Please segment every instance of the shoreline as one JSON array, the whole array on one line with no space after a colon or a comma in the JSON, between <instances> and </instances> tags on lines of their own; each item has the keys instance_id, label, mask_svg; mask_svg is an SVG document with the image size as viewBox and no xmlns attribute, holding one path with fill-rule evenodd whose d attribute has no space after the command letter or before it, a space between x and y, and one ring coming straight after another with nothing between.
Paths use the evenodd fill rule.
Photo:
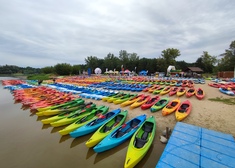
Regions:
<instances>
[{"instance_id":1,"label":"shoreline","mask_svg":"<svg viewBox=\"0 0 235 168\"><path fill-rule=\"evenodd\" d=\"M0 135L2 138L0 145L1 149L0 154L0 161L4 167L55 167L59 168L66 167L71 168L75 166L82 167L96 168L99 167L106 167L111 164L113 168L123 167L126 152L129 141L127 141L119 146L108 151L98 154L96 154L93 150L86 147L85 143L92 134L82 137L74 139L69 136L60 136L58 132L61 128L54 128L49 125L43 125L40 120L46 117L39 117L31 114L29 109L22 109L22 103L14 103L13 97L10 92L1 86L0 91L3 96L0 96L0 104L2 108L2 117L0 118L1 130ZM221 102L214 102L207 99L219 97L224 98L229 98L231 97L220 93L218 89L208 86L208 80L206 84L195 84L196 88L200 87L204 89L206 93L204 100L198 100L195 96L188 98L192 103L193 107L191 114L186 119L181 122L233 135L235 138L235 124L234 120L235 116L234 109L234 105L228 105ZM154 116L157 123L157 128L154 141L150 149L147 154L135 168L146 168L155 167L166 145L160 142L159 137L163 131L168 127L172 130L177 122L174 115L162 116L161 111L152 113L148 110L141 110L140 108L130 109L128 105L127 107L121 107L122 110L128 110L128 115L127 120L138 115L145 114L148 116ZM109 111L120 108L120 105L89 99L83 99L87 102L92 101L98 105L105 105L109 106ZM151 93L139 92L137 94L147 94L153 96ZM183 97L180 97L181 101L188 99L184 95ZM176 98L176 96L170 96L171 100ZM9 158L13 158L12 162L8 162Z\"/></svg>"}]
</instances>

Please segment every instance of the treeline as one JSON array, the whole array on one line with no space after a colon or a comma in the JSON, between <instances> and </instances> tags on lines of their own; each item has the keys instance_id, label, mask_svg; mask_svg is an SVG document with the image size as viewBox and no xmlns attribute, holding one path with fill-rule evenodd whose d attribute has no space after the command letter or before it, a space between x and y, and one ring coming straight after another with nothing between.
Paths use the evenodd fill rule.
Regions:
<instances>
[{"instance_id":1,"label":"treeline","mask_svg":"<svg viewBox=\"0 0 235 168\"><path fill-rule=\"evenodd\" d=\"M13 65L2 65L4 66L0 66L0 74L14 74L18 73L27 75L28 74L33 74L40 73L41 71L41 69L40 68L26 67L20 67Z\"/></svg>"},{"instance_id":2,"label":"treeline","mask_svg":"<svg viewBox=\"0 0 235 168\"><path fill-rule=\"evenodd\" d=\"M94 73L95 68L99 67L104 73L106 69L115 71L120 71L124 68L137 73L142 70L148 70L149 74L157 72L166 72L169 65L174 65L178 69L184 70L188 67L192 67L193 66L201 68L205 73L213 73L215 74L220 71L233 71L235 64L235 41L232 41L228 49L226 48L224 53L220 54L220 56L214 56L210 55L207 51L203 51L201 56L193 63L188 63L184 61L176 61L176 58L181 55L179 50L174 48L170 48L163 50L158 58L140 58L137 53L129 53L125 50L120 50L118 57L111 53L108 53L105 57L101 59L95 56L88 56L85 60L86 64L76 65L71 65L67 63L61 63L54 66L39 68L26 67L26 68L8 65L0 66L0 74L6 74L19 73L28 74L43 73L47 74L68 75L77 75L81 74L89 68L91 69L92 73Z\"/></svg>"}]
</instances>

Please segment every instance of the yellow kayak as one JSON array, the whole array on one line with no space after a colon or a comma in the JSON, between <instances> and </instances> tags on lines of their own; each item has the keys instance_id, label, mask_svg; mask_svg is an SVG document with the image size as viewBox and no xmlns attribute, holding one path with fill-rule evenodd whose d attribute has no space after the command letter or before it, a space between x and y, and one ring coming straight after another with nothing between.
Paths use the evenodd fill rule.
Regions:
<instances>
[{"instance_id":1,"label":"yellow kayak","mask_svg":"<svg viewBox=\"0 0 235 168\"><path fill-rule=\"evenodd\" d=\"M140 98L141 100L141 97L145 96L142 94L140 95L138 95L132 98L131 98L124 102L119 105L123 107L133 104L136 100L137 102Z\"/></svg>"},{"instance_id":2,"label":"yellow kayak","mask_svg":"<svg viewBox=\"0 0 235 168\"><path fill-rule=\"evenodd\" d=\"M45 124L49 124L53 122L57 121L72 115L78 113L78 110L73 111L63 112L55 116L51 117L41 120L42 123ZM89 108L90 108L90 106L94 103L92 102L88 102L90 103L85 103L81 109L82 110Z\"/></svg>"},{"instance_id":3,"label":"yellow kayak","mask_svg":"<svg viewBox=\"0 0 235 168\"><path fill-rule=\"evenodd\" d=\"M180 87L182 88L179 88L176 94L178 97L183 96L186 92L186 91L185 87Z\"/></svg>"},{"instance_id":4,"label":"yellow kayak","mask_svg":"<svg viewBox=\"0 0 235 168\"><path fill-rule=\"evenodd\" d=\"M151 116L144 121L144 122L138 129L134 134L131 139L127 150L126 157L124 165L124 168L132 168L138 164L146 154L150 148L155 136L156 128L156 121L154 117L152 116Z\"/></svg>"},{"instance_id":5,"label":"yellow kayak","mask_svg":"<svg viewBox=\"0 0 235 168\"><path fill-rule=\"evenodd\" d=\"M50 125L54 127L57 127L70 124L83 117L90 114L92 111L98 109L96 108L100 108L95 106L97 105L93 104L91 105L89 106L91 107L82 110L78 110L77 113L73 113L73 114L68 116L68 117L62 119L54 122L51 122Z\"/></svg>"},{"instance_id":6,"label":"yellow kayak","mask_svg":"<svg viewBox=\"0 0 235 168\"><path fill-rule=\"evenodd\" d=\"M176 110L180 105L180 99L176 98L178 99L175 99L169 102L162 110L162 115L165 116L170 114L174 112L175 110L176 112Z\"/></svg>"}]
</instances>

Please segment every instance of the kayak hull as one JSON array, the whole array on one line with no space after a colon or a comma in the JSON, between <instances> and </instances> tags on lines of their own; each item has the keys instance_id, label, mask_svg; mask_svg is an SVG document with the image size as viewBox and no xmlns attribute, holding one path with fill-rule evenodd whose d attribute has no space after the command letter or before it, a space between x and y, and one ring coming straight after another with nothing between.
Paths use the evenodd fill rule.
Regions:
<instances>
[{"instance_id":1,"label":"kayak hull","mask_svg":"<svg viewBox=\"0 0 235 168\"><path fill-rule=\"evenodd\" d=\"M86 146L90 148L91 147L95 146L97 144L102 140L110 133L118 127L123 124L126 119L128 112L127 110L124 110L112 119L110 120L106 123L101 126L90 138L86 143Z\"/></svg>"},{"instance_id":2,"label":"kayak hull","mask_svg":"<svg viewBox=\"0 0 235 168\"><path fill-rule=\"evenodd\" d=\"M162 115L165 116L170 114L176 111L176 110L180 105L180 99L176 98L178 99L175 99L169 102L162 110Z\"/></svg>"},{"instance_id":3,"label":"kayak hull","mask_svg":"<svg viewBox=\"0 0 235 168\"><path fill-rule=\"evenodd\" d=\"M192 109L192 105L190 101L188 100L184 100L186 101L183 101L179 107L177 109L175 113L176 120L181 121L185 119L190 113Z\"/></svg>"},{"instance_id":4,"label":"kayak hull","mask_svg":"<svg viewBox=\"0 0 235 168\"><path fill-rule=\"evenodd\" d=\"M105 118L101 118L95 119L89 122L83 126L69 133L71 137L75 138L86 135L95 131L106 122L108 121L106 120L109 120L113 118L121 112L121 109L120 108L109 112L104 115Z\"/></svg>"},{"instance_id":5,"label":"kayak hull","mask_svg":"<svg viewBox=\"0 0 235 168\"><path fill-rule=\"evenodd\" d=\"M146 115L144 114L139 116L138 116L128 121L122 126L120 126L117 128L112 132L105 138L93 148L96 153L104 152L105 151L113 148L121 144L131 137L142 123L145 121L146 117Z\"/></svg>"},{"instance_id":6,"label":"kayak hull","mask_svg":"<svg viewBox=\"0 0 235 168\"><path fill-rule=\"evenodd\" d=\"M147 118L144 122L133 135L128 146L127 152L124 165L124 168L132 168L138 164L146 154L150 148L153 142L155 136L156 128L156 121L154 117L152 116L148 118Z\"/></svg>"}]
</instances>

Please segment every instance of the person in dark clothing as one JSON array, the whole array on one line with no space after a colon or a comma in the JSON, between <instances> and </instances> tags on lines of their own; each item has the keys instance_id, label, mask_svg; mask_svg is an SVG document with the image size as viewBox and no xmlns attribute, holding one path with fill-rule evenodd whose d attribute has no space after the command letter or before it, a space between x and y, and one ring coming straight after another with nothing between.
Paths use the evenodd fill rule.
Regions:
<instances>
[{"instance_id":1,"label":"person in dark clothing","mask_svg":"<svg viewBox=\"0 0 235 168\"><path fill-rule=\"evenodd\" d=\"M53 83L56 83L56 78L53 78Z\"/></svg>"},{"instance_id":2,"label":"person in dark clothing","mask_svg":"<svg viewBox=\"0 0 235 168\"><path fill-rule=\"evenodd\" d=\"M44 81L42 80L38 80L38 85L42 85L40 84Z\"/></svg>"}]
</instances>

